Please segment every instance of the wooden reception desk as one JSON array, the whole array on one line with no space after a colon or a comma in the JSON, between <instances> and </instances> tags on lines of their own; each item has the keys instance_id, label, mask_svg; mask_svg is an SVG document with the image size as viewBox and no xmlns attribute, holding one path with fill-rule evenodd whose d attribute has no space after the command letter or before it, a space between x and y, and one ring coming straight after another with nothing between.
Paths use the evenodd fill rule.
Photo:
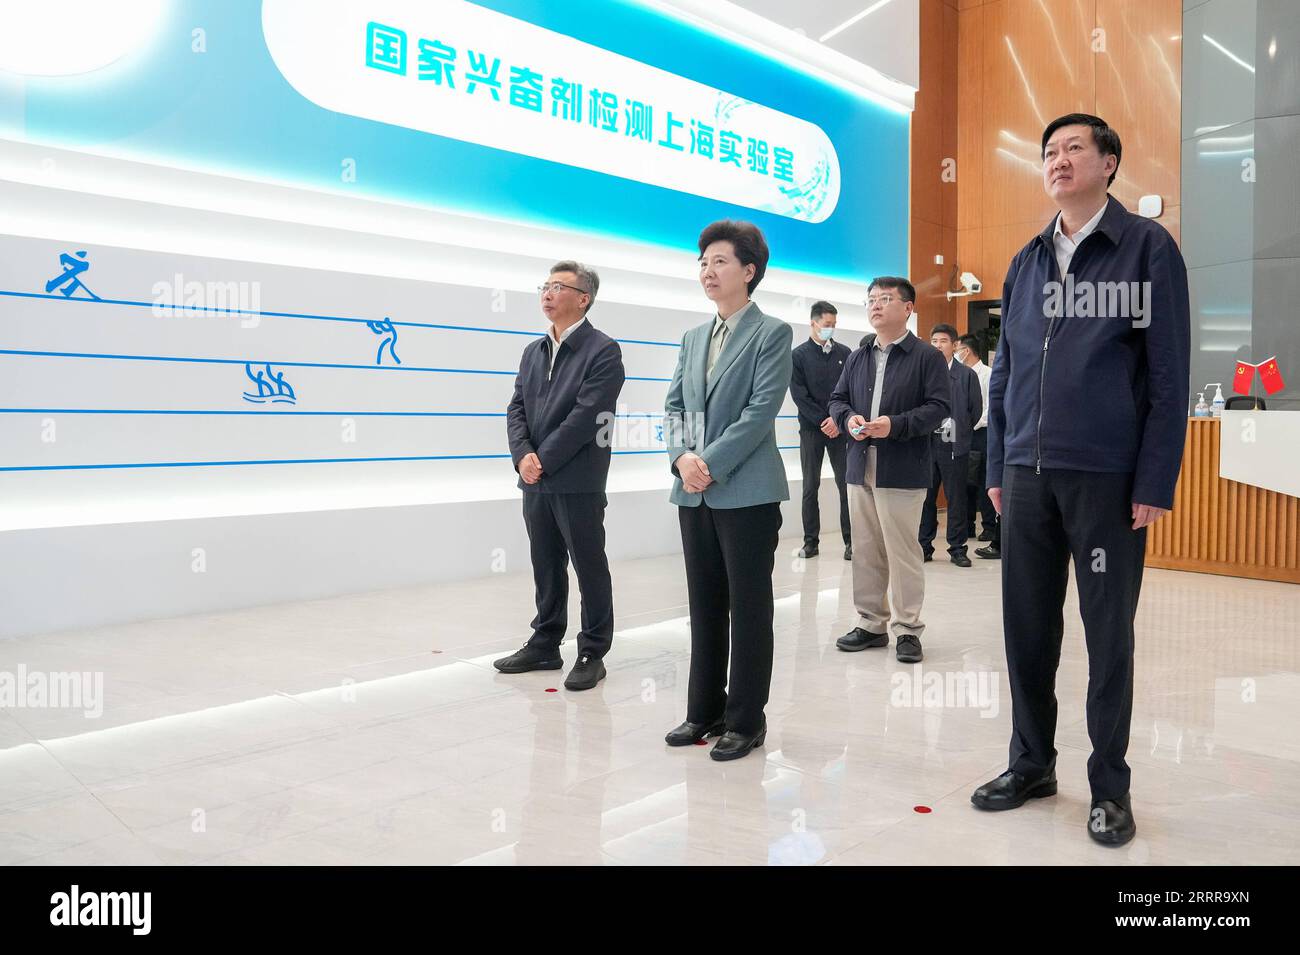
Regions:
<instances>
[{"instance_id":1,"label":"wooden reception desk","mask_svg":"<svg viewBox=\"0 0 1300 955\"><path fill-rule=\"evenodd\" d=\"M1300 583L1300 497L1220 477L1221 441L1224 426L1218 418L1188 420L1185 451L1172 512L1153 525L1148 532L1146 566L1151 567ZM1229 412L1230 441L1238 441L1239 414L1300 416L1300 412ZM1299 453L1292 444L1285 449L1287 458Z\"/></svg>"}]
</instances>

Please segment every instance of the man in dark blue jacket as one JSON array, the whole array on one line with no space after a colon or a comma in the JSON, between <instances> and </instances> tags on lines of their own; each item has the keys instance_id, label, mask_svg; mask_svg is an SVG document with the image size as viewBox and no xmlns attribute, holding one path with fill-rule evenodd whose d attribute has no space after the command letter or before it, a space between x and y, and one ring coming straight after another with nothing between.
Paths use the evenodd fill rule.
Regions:
<instances>
[{"instance_id":1,"label":"man in dark blue jacket","mask_svg":"<svg viewBox=\"0 0 1300 955\"><path fill-rule=\"evenodd\" d=\"M1004 632L1013 709L1008 772L975 790L971 800L978 808L1001 811L1056 792L1054 735L1057 719L1055 678L1061 647L1069 562L1073 560L1088 653L1087 724L1093 751L1087 765L1092 801L1087 831L1102 845L1123 845L1135 835L1126 760L1133 696L1134 623L1143 568L1147 527L1171 509L1184 446L1189 382L1189 300L1185 265L1174 239L1157 223L1132 214L1106 193L1122 159L1120 138L1101 118L1072 113L1050 123L1042 135L1043 184L1061 212L1016 255L1008 270L1002 294L1002 331L991 375L987 481L991 500L1002 516Z\"/></svg>"},{"instance_id":2,"label":"man in dark blue jacket","mask_svg":"<svg viewBox=\"0 0 1300 955\"><path fill-rule=\"evenodd\" d=\"M829 457L833 475L840 497L840 525L845 548L844 558L852 560L851 530L845 473L847 438L829 415L828 404L831 392L838 380L852 349L833 340L838 311L828 302L818 301L810 309L810 337L793 349L790 393L798 409L802 474L802 513L804 544L798 555L805 558L818 556L820 535L820 512L818 496L821 483L823 454Z\"/></svg>"},{"instance_id":3,"label":"man in dark blue jacket","mask_svg":"<svg viewBox=\"0 0 1300 955\"><path fill-rule=\"evenodd\" d=\"M848 359L828 405L836 425L851 437L847 465L853 544L853 596L859 624L836 641L837 648L848 653L888 645L888 630L895 634L896 656L901 663L920 663L923 653L920 638L925 626L920 618L925 593L925 576L917 529L933 463L930 435L950 413L950 383L941 353L906 328L915 306L915 289L905 277L880 277L873 280L867 295L868 318L875 332Z\"/></svg>"},{"instance_id":4,"label":"man in dark blue jacket","mask_svg":"<svg viewBox=\"0 0 1300 955\"><path fill-rule=\"evenodd\" d=\"M943 355L948 366L951 388L951 414L931 437L934 463L919 530L919 539L926 561L932 560L934 540L937 532L937 498L939 486L943 486L947 503L947 523L946 536L951 563L970 568L971 562L967 553L968 528L967 505L967 475L974 427L983 414L983 401L978 376L962 362L953 360L958 333L952 325L939 323L931 330L930 341Z\"/></svg>"},{"instance_id":5,"label":"man in dark blue jacket","mask_svg":"<svg viewBox=\"0 0 1300 955\"><path fill-rule=\"evenodd\" d=\"M535 581L537 614L532 623L533 635L521 650L493 663L500 672L513 673L562 668L559 647L567 629L568 563L572 558L581 593L581 628L577 640L578 659L564 684L570 690L592 689L606 674L602 659L609 650L613 631L612 585L605 551L604 518L614 412L625 377L619 345L585 318L598 291L599 279L593 269L568 260L552 267L548 280L539 287L542 311L552 323L548 334L525 347L506 418L511 457L518 472Z\"/></svg>"}]
</instances>

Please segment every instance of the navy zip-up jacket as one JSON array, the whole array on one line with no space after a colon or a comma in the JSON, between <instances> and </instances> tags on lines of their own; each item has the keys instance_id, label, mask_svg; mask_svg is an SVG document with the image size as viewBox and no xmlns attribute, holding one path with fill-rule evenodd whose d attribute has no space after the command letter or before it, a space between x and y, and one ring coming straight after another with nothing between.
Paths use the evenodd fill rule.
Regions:
<instances>
[{"instance_id":1,"label":"navy zip-up jacket","mask_svg":"<svg viewBox=\"0 0 1300 955\"><path fill-rule=\"evenodd\" d=\"M1055 218L1014 257L1003 287L1001 335L993 365L989 393L987 485L1003 488L1004 465L1134 474L1132 502L1171 509L1184 447L1189 386L1190 314L1186 267L1175 241L1161 225L1128 211L1111 196L1095 231L1081 241L1070 263L1068 276L1060 276L1053 243Z\"/></svg>"},{"instance_id":2,"label":"navy zip-up jacket","mask_svg":"<svg viewBox=\"0 0 1300 955\"><path fill-rule=\"evenodd\" d=\"M790 393L798 409L799 426L803 430L819 431L822 422L829 416L828 404L830 395L838 381L846 361L852 352L850 348L835 341L829 353L824 352L820 344L816 343L809 338L792 350L792 370Z\"/></svg>"},{"instance_id":3,"label":"navy zip-up jacket","mask_svg":"<svg viewBox=\"0 0 1300 955\"><path fill-rule=\"evenodd\" d=\"M886 438L857 440L848 434L847 419L857 413L870 421L874 394L876 361L875 334L866 335L861 346L850 355L829 402L829 414L847 438L846 483L865 485L867 449L873 443L877 447L876 486L882 488L928 488L933 468L931 434L951 412L951 381L941 352L909 331L891 350L885 365L879 413L890 418L890 433Z\"/></svg>"},{"instance_id":4,"label":"navy zip-up jacket","mask_svg":"<svg viewBox=\"0 0 1300 955\"><path fill-rule=\"evenodd\" d=\"M970 368L954 358L949 364L948 369L951 387L951 413L952 427L950 433L944 434L944 425L931 437L936 459L941 455L949 459L970 454L974 427L983 414L983 397L978 375Z\"/></svg>"},{"instance_id":5,"label":"navy zip-up jacket","mask_svg":"<svg viewBox=\"0 0 1300 955\"><path fill-rule=\"evenodd\" d=\"M524 347L513 395L507 409L507 432L511 456L516 472L523 457L536 452L544 472L538 484L528 485L520 478L517 486L527 493L581 493L604 492L611 459L611 442L597 440L603 428L610 437L618 396L626 379L619 344L587 321L560 344L552 372L550 358L554 342L549 333Z\"/></svg>"}]
</instances>

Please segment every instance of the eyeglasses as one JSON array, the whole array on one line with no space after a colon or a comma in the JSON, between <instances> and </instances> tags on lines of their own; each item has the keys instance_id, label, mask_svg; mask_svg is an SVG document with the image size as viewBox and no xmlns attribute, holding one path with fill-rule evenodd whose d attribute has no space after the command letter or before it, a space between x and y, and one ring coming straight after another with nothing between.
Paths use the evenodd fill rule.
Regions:
<instances>
[{"instance_id":1,"label":"eyeglasses","mask_svg":"<svg viewBox=\"0 0 1300 955\"><path fill-rule=\"evenodd\" d=\"M888 294L876 296L870 296L865 300L864 304L869 307L873 307L878 304L882 306L888 305L898 297Z\"/></svg>"},{"instance_id":2,"label":"eyeglasses","mask_svg":"<svg viewBox=\"0 0 1300 955\"><path fill-rule=\"evenodd\" d=\"M582 294L588 294L586 290L559 282L553 282L539 285L537 290L540 296L549 291L557 294L563 289L570 289Z\"/></svg>"}]
</instances>

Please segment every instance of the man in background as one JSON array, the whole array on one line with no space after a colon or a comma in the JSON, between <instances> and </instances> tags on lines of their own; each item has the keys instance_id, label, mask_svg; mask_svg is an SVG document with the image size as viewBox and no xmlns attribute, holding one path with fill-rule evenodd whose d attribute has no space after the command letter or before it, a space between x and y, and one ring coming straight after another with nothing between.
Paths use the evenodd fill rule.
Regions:
<instances>
[{"instance_id":1,"label":"man in background","mask_svg":"<svg viewBox=\"0 0 1300 955\"><path fill-rule=\"evenodd\" d=\"M926 561L932 560L933 544L937 531L937 498L939 486L943 487L947 503L946 536L951 563L961 567L971 567L967 550L967 475L973 428L984 412L978 378L973 371L953 358L958 335L954 326L940 323L932 329L930 343L943 354L948 369L951 391L951 414L931 436L934 462L917 535Z\"/></svg>"},{"instance_id":2,"label":"man in background","mask_svg":"<svg viewBox=\"0 0 1300 955\"><path fill-rule=\"evenodd\" d=\"M975 517L978 512L982 523L978 538L982 542L987 542L988 546L976 549L975 556L986 559L1000 559L1000 541L997 513L987 495L986 474L990 367L980 359L978 338L968 334L960 337L954 354L956 359L974 371L980 383L983 412L973 431L968 473L967 512L968 537L976 537Z\"/></svg>"},{"instance_id":3,"label":"man in background","mask_svg":"<svg viewBox=\"0 0 1300 955\"><path fill-rule=\"evenodd\" d=\"M837 310L828 302L818 301L811 308L809 337L792 352L793 363L790 393L798 409L802 474L802 513L804 544L798 555L806 559L819 553L820 521L819 497L823 456L829 457L840 502L840 523L845 560L852 560L852 544L845 474L846 438L829 414L828 401L852 349L833 340L837 321Z\"/></svg>"}]
</instances>

